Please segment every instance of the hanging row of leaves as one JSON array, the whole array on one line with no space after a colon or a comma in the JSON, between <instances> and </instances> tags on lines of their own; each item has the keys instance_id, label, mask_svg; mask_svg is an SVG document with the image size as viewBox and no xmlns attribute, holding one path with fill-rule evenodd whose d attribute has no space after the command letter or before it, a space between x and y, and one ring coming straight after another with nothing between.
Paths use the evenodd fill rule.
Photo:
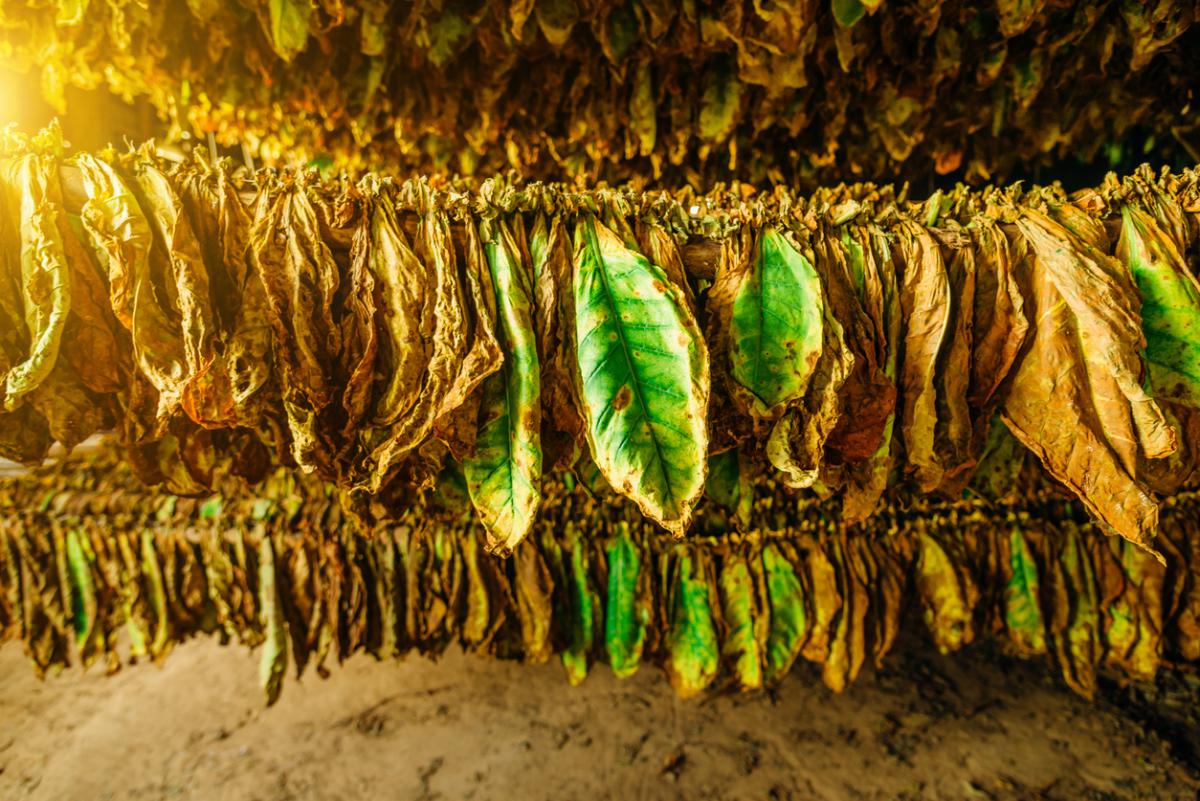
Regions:
<instances>
[{"instance_id":1,"label":"hanging row of leaves","mask_svg":"<svg viewBox=\"0 0 1200 801\"><path fill-rule=\"evenodd\" d=\"M123 98L145 98L181 133L215 133L225 145L251 144L267 160L332 154L341 167L494 174L511 167L535 177L659 178L698 185L726 172L759 181L831 181L853 176L904 178L963 169L971 180L1002 179L1011 171L1069 156L1091 159L1103 148L1194 149L1200 128L1195 0L1160 0L1144 3L929 0L789 0L782 2L669 3L662 0L458 0L430 3L261 0L131 3L115 0L56 3L8 1L0 5L0 66L35 74L52 106L66 112L69 87L104 88Z\"/></svg>"},{"instance_id":2,"label":"hanging row of leaves","mask_svg":"<svg viewBox=\"0 0 1200 801\"><path fill-rule=\"evenodd\" d=\"M581 682L597 661L624 678L646 663L662 665L677 692L688 697L710 686L748 690L774 685L801 659L821 666L822 679L833 690L842 691L868 661L880 664L903 629L921 619L935 646L944 653L989 638L1014 655L1054 660L1068 686L1090 697L1100 670L1149 681L1161 665L1200 661L1200 502L1194 492L1178 495L1164 515L1159 541L1166 564L1126 541L1106 536L1068 503L1041 494L1013 506L962 502L886 510L887 525L848 527L825 507L772 491L754 503L749 534L726 533L679 542L645 523L629 503L597 499L582 487L554 481L547 515L510 556L500 560L485 554L486 536L447 489L364 538L348 523L346 494L291 471L277 471L253 492L233 483L230 494L202 501L128 491L128 469L110 463L94 470L67 461L58 470L0 484L0 620L0 640L21 640L38 675L76 663L118 670L124 661L163 660L177 643L203 633L262 649L260 677L269 703L277 698L289 667L327 674L328 663L364 651L381 660L460 646L467 651L536 663L558 657L572 683Z\"/></svg>"},{"instance_id":3,"label":"hanging row of leaves","mask_svg":"<svg viewBox=\"0 0 1200 801\"><path fill-rule=\"evenodd\" d=\"M294 464L346 489L403 503L431 484L448 459L459 465L494 550L515 547L535 523L543 474L567 468L595 475L671 532L685 533L706 483L710 457L732 453L750 478L770 471L791 488L839 498L849 521L867 519L888 491L960 497L980 463L1005 442L997 419L1107 526L1146 546L1157 528L1158 500L1194 480L1200 454L1200 286L1194 273L1200 174L1139 174L1069 198L1052 189L959 191L918 204L874 186L842 187L802 198L780 191L754 197L727 190L700 197L487 182L478 191L436 190L422 180L319 181L307 174L261 172L255 179L202 163L166 165L147 153L59 156L52 132L0 160L0 456L36 464L55 440L70 448L97 430L116 429L142 479L182 495L204 495L223 471L255 480L273 464Z\"/></svg>"}]
</instances>

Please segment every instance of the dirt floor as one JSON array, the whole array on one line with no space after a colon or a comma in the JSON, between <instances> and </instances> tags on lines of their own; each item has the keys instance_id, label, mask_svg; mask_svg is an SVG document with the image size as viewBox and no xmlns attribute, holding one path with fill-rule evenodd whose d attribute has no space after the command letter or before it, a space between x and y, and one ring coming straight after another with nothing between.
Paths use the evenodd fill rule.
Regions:
<instances>
[{"instance_id":1,"label":"dirt floor","mask_svg":"<svg viewBox=\"0 0 1200 801\"><path fill-rule=\"evenodd\" d=\"M981 650L941 658L922 643L908 644L841 696L831 695L805 665L774 692L679 701L653 667L623 681L598 667L580 688L568 687L557 664L525 667L451 654L436 663L415 657L394 666L356 658L322 681L313 674L286 684L280 704L267 710L260 702L254 653L199 640L178 648L163 665L127 668L112 678L76 671L39 683L16 645L0 648L0 799L171 799L273 801L312 799L514 799L555 801L617 799L1195 799L1199 789L1195 732L1186 721L1200 698L1197 677L1177 674L1139 691L1109 687L1100 701L1088 704L1051 679L1044 666L1018 663Z\"/></svg>"}]
</instances>

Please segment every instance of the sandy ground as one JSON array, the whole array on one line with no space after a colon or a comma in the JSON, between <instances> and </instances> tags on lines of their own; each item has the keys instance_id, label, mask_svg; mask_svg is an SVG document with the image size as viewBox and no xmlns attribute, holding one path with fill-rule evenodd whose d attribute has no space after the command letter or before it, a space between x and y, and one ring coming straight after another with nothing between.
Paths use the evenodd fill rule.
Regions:
<instances>
[{"instance_id":1,"label":"sandy ground","mask_svg":"<svg viewBox=\"0 0 1200 801\"><path fill-rule=\"evenodd\" d=\"M127 668L114 677L76 671L39 683L16 645L0 648L0 799L21 799L168 799L282 801L382 798L421 801L469 799L770 799L1195 799L1200 785L1187 739L1160 733L1126 702L1130 692L1109 687L1106 699L1088 704L1054 682L1043 669L977 651L943 658L911 643L841 696L831 695L805 665L773 693L711 696L699 701L679 701L653 667L622 681L598 667L580 688L568 687L557 664L521 667L452 653L436 663L415 657L394 666L356 658L322 681L312 674L288 683L278 706L268 709L260 703L254 653L201 640L179 647L163 665Z\"/></svg>"}]
</instances>

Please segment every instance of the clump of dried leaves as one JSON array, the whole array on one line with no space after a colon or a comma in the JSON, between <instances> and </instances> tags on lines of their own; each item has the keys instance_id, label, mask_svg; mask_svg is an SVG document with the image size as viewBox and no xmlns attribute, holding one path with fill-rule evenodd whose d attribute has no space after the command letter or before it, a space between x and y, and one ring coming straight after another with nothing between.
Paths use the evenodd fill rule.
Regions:
<instances>
[{"instance_id":1,"label":"clump of dried leaves","mask_svg":"<svg viewBox=\"0 0 1200 801\"><path fill-rule=\"evenodd\" d=\"M343 167L494 174L512 166L531 176L558 179L568 175L704 184L724 171L759 182L831 182L851 176L897 177L963 169L970 180L1003 180L1009 172L1070 155L1090 160L1137 130L1155 132L1158 147L1180 136L1194 148L1200 127L1195 3L1166 0L1144 3L929 0L777 0L773 2L670 3L659 0L538 0L417 3L278 0L133 4L119 0L59 3L9 2L0 7L0 64L39 76L44 95L63 112L68 86L103 87L122 97L143 97L180 130L216 133L224 144L250 143L266 158L333 156Z\"/></svg>"},{"instance_id":2,"label":"clump of dried leaves","mask_svg":"<svg viewBox=\"0 0 1200 801\"><path fill-rule=\"evenodd\" d=\"M274 464L295 465L343 488L402 507L451 464L459 465L493 550L513 549L535 525L544 473L565 468L611 487L668 530L685 534L717 457L733 455L750 480L768 470L793 489L836 500L850 522L867 519L888 493L960 497L978 471L1002 457L1006 430L1111 530L1152 550L1160 500L1194 481L1200 454L1200 286L1194 273L1200 174L1139 173L1069 197L1054 189L957 191L917 203L878 186L842 187L813 194L717 192L702 197L489 182L474 190L368 177L356 183L300 173L230 173L224 165L164 163L142 151L64 157L52 131L36 141L15 142L0 162L0 402L0 456L34 464L55 440L69 448L97 430L116 429L141 479L182 495L203 495L224 472L256 481Z\"/></svg>"}]
</instances>

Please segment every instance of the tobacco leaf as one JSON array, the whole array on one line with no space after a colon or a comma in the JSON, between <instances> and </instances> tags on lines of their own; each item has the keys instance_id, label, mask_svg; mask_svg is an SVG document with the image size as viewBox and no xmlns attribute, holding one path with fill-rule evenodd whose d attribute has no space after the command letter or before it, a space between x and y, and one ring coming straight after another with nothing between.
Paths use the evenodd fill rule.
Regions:
<instances>
[{"instance_id":1,"label":"tobacco leaf","mask_svg":"<svg viewBox=\"0 0 1200 801\"><path fill-rule=\"evenodd\" d=\"M189 375L179 316L170 299L174 290L170 283L171 276L162 273L169 255L162 252L165 243L157 242L150 221L123 177L110 165L87 154L79 154L74 159L86 197L80 216L92 252L107 274L111 308L118 321L132 334L132 348L135 366L157 397L146 399L151 425L140 424L139 428L161 432L179 404Z\"/></svg>"},{"instance_id":2,"label":"tobacco leaf","mask_svg":"<svg viewBox=\"0 0 1200 801\"><path fill-rule=\"evenodd\" d=\"M573 392L574 354L570 329L574 316L572 284L573 259L569 234L560 218L537 214L527 242L533 263L535 295L534 313L542 372L541 383L543 403L542 434L544 461L548 468L564 470L574 463L584 438L583 425Z\"/></svg>"},{"instance_id":3,"label":"tobacco leaf","mask_svg":"<svg viewBox=\"0 0 1200 801\"><path fill-rule=\"evenodd\" d=\"M49 377L57 362L63 331L68 319L71 302L71 272L66 261L58 222L61 206L50 193L53 177L49 157L31 154L0 160L0 183L6 198L4 205L8 214L17 214L16 236L5 246L19 252L17 269L10 273L17 284L10 302L9 316L24 327L28 351L11 361L3 377L3 410L11 413L21 405L25 396L37 389Z\"/></svg>"},{"instance_id":4,"label":"tobacco leaf","mask_svg":"<svg viewBox=\"0 0 1200 801\"><path fill-rule=\"evenodd\" d=\"M930 492L940 485L946 469L937 450L939 361L952 335L953 308L951 283L940 249L928 231L916 222L905 220L898 225L897 235L903 267L900 295L904 318L904 355L901 370L901 427L908 467L922 492Z\"/></svg>"},{"instance_id":5,"label":"tobacco leaf","mask_svg":"<svg viewBox=\"0 0 1200 801\"><path fill-rule=\"evenodd\" d=\"M575 309L573 341L577 358L576 380L586 423L585 431L594 458L611 485L638 504L645 514L669 529L681 533L687 526L696 500L703 491L707 444L706 418L709 389L707 354L703 339L679 289L670 285L664 272L637 253L628 249L611 230L591 216L583 216L576 224L573 292Z\"/></svg>"},{"instance_id":6,"label":"tobacco leaf","mask_svg":"<svg viewBox=\"0 0 1200 801\"><path fill-rule=\"evenodd\" d=\"M415 255L425 272L419 319L419 336L426 352L420 384L408 386L412 403L399 411L381 443L375 447L372 457L375 464L370 483L370 491L377 492L394 466L420 446L433 433L435 420L442 410L453 411L456 404L447 404L448 397L461 375L468 346L468 312L450 233L449 222L444 213L428 207L422 214L418 226ZM460 403L465 397L461 383L458 388Z\"/></svg>"},{"instance_id":7,"label":"tobacco leaf","mask_svg":"<svg viewBox=\"0 0 1200 801\"><path fill-rule=\"evenodd\" d=\"M708 462L705 493L710 500L722 506L741 529L749 531L754 501L754 480L750 465L740 449L735 448L709 457Z\"/></svg>"},{"instance_id":8,"label":"tobacco leaf","mask_svg":"<svg viewBox=\"0 0 1200 801\"><path fill-rule=\"evenodd\" d=\"M1037 562L1020 526L1013 525L1006 541L1001 537L996 539L1002 548L1001 553L1007 557L1000 568L1007 577L1003 592L1004 626L1007 637L1015 651L1021 655L1033 655L1046 653L1045 625L1041 614L1040 597L1040 582Z\"/></svg>"},{"instance_id":9,"label":"tobacco leaf","mask_svg":"<svg viewBox=\"0 0 1200 801\"><path fill-rule=\"evenodd\" d=\"M1162 590L1165 568L1148 553L1123 540L1110 538L1091 542L1097 563L1106 565L1107 571L1097 567L1097 582L1100 588L1101 631L1104 645L1104 658L1107 665L1120 669L1125 675L1142 680L1153 680L1162 657L1163 608Z\"/></svg>"},{"instance_id":10,"label":"tobacco leaf","mask_svg":"<svg viewBox=\"0 0 1200 801\"><path fill-rule=\"evenodd\" d=\"M474 448L475 424L479 408L480 397L477 391L483 381L500 370L504 356L496 336L496 299L491 273L475 221L469 218L463 221L465 229L463 283L465 306L467 313L466 348L459 370L442 401L433 425L435 433L447 446L452 455L461 460ZM447 237L446 246L452 249L454 243Z\"/></svg>"},{"instance_id":11,"label":"tobacco leaf","mask_svg":"<svg viewBox=\"0 0 1200 801\"><path fill-rule=\"evenodd\" d=\"M797 407L786 412L773 427L766 443L766 453L769 460L784 476L783 480L789 487L802 488L814 486L820 477L825 455L826 442L837 426L842 413L841 391L856 363L854 355L847 348L842 327L827 306L825 313L822 351L804 399Z\"/></svg>"},{"instance_id":12,"label":"tobacco leaf","mask_svg":"<svg viewBox=\"0 0 1200 801\"><path fill-rule=\"evenodd\" d=\"M842 476L846 483L842 513L848 525L863 521L873 513L887 487L894 459L896 407L900 357L902 316L897 276L892 264L891 247L885 233L878 227L856 226L843 234L843 242L848 252L848 261L863 308L875 329L876 363L886 381L882 388L877 384L872 389L876 396L875 402L888 410L881 429L881 440L877 449L864 460L847 465Z\"/></svg>"},{"instance_id":13,"label":"tobacco leaf","mask_svg":"<svg viewBox=\"0 0 1200 801\"><path fill-rule=\"evenodd\" d=\"M1038 321L1028 349L1018 361L1003 408L1004 421L1015 436L1041 460L1047 471L1077 494L1090 511L1127 538L1147 547L1157 527L1158 506L1135 474L1140 440L1147 454L1165 455L1174 449L1174 434L1163 420L1161 411L1140 387L1134 374L1142 341L1133 282L1117 272L1120 265L1041 212L1027 208L1017 224L1032 251L1028 318ZM1141 440L1135 420L1140 417L1147 439Z\"/></svg>"},{"instance_id":14,"label":"tobacco leaf","mask_svg":"<svg viewBox=\"0 0 1200 801\"><path fill-rule=\"evenodd\" d=\"M354 485L378 492L384 486L393 466L424 438L432 422L432 407L438 400L432 387L426 391L426 382L436 380L423 375L434 351L444 346L444 334L438 338L435 301L431 294L440 280L427 265L419 261L400 226L390 194L378 187L363 186L369 197L364 213L369 232L361 232L356 245L368 263L376 291L377 361L388 368L377 372L371 392L371 410L357 439L364 453Z\"/></svg>"},{"instance_id":15,"label":"tobacco leaf","mask_svg":"<svg viewBox=\"0 0 1200 801\"><path fill-rule=\"evenodd\" d=\"M865 577L859 570L865 566L856 560L845 539L838 538L830 541L829 554L842 599L842 605L831 635L828 655L822 670L822 678L827 687L837 693L843 692L859 673L866 657L866 621L871 607Z\"/></svg>"},{"instance_id":16,"label":"tobacco leaf","mask_svg":"<svg viewBox=\"0 0 1200 801\"><path fill-rule=\"evenodd\" d=\"M967 228L972 242L976 267L972 319L972 342L969 401L974 408L987 408L995 402L997 393L1008 377L1028 337L1031 322L1025 313L1025 301L1016 272L1028 266L1016 264L1014 260L1022 257L1023 249L1014 250L998 224L986 217L979 216Z\"/></svg>"},{"instance_id":17,"label":"tobacco leaf","mask_svg":"<svg viewBox=\"0 0 1200 801\"><path fill-rule=\"evenodd\" d=\"M824 544L810 541L805 544L801 552L800 562L806 575L806 584L809 594L810 623L806 640L801 651L805 659L822 665L829 659L831 640L835 633L835 626L842 608L844 599L838 584L836 570Z\"/></svg>"},{"instance_id":18,"label":"tobacco leaf","mask_svg":"<svg viewBox=\"0 0 1200 801\"><path fill-rule=\"evenodd\" d=\"M678 546L673 556L672 575L668 601L670 613L665 643L668 653L665 668L672 687L681 698L692 697L702 691L715 679L720 661L720 647L712 613L712 604L718 602L709 591L714 582L709 574L711 565L704 550L689 551L685 546Z\"/></svg>"},{"instance_id":19,"label":"tobacco leaf","mask_svg":"<svg viewBox=\"0 0 1200 801\"><path fill-rule=\"evenodd\" d=\"M976 464L985 439L990 416L985 412L976 418L967 404L972 371L973 331L973 313L976 302L976 258L973 245L960 230L951 229L958 240L951 256L945 263L949 281L951 321L947 330L945 347L937 366L937 419L935 448L944 471L937 489L952 497L960 494L970 478L970 471Z\"/></svg>"},{"instance_id":20,"label":"tobacco leaf","mask_svg":"<svg viewBox=\"0 0 1200 801\"><path fill-rule=\"evenodd\" d=\"M106 278L83 244L86 236L81 218L68 212L58 215L57 223L62 240L66 262L71 272L71 312L63 331L60 353L65 364L69 365L85 388L92 393L107 394L120 391L130 366L131 343L128 336L119 336L117 323L111 309Z\"/></svg>"},{"instance_id":21,"label":"tobacco leaf","mask_svg":"<svg viewBox=\"0 0 1200 801\"><path fill-rule=\"evenodd\" d=\"M819 275L802 253L777 228L766 226L754 236L752 248L743 248L738 257L722 260L715 283L708 293L706 308L719 318L722 330L718 336L725 342L733 395L756 417L775 418L788 406L804 396L823 348L824 293ZM744 228L741 237L751 236Z\"/></svg>"},{"instance_id":22,"label":"tobacco leaf","mask_svg":"<svg viewBox=\"0 0 1200 801\"><path fill-rule=\"evenodd\" d=\"M250 245L251 219L232 179L225 170L198 166L173 175L179 194L201 246L205 265L208 271L215 315L219 323L217 356L213 368L221 373L209 379L214 389L208 409L195 407L187 410L190 417L202 425L256 425L263 413L264 389L272 375L271 327L269 322L265 288L255 265Z\"/></svg>"},{"instance_id":23,"label":"tobacco leaf","mask_svg":"<svg viewBox=\"0 0 1200 801\"><path fill-rule=\"evenodd\" d=\"M551 632L554 582L545 560L532 538L526 538L513 550L514 574L514 591L524 656L528 662L536 664L548 661L552 653Z\"/></svg>"},{"instance_id":24,"label":"tobacco leaf","mask_svg":"<svg viewBox=\"0 0 1200 801\"><path fill-rule=\"evenodd\" d=\"M224 378L214 368L217 357L215 313L213 309L209 275L202 257L199 244L178 197L167 176L140 153L119 163L119 170L144 213L153 237L148 264L152 285L177 321L177 334L182 340L184 376L178 403L186 410L212 406L212 396L220 392L212 387L215 379Z\"/></svg>"},{"instance_id":25,"label":"tobacco leaf","mask_svg":"<svg viewBox=\"0 0 1200 801\"><path fill-rule=\"evenodd\" d=\"M1125 205L1121 211L1121 232L1116 254L1130 270L1141 297L1142 329L1146 337L1145 355L1151 391L1155 399L1178 402L1194 408L1200 408L1200 283L1189 268L1183 255L1152 215L1134 205Z\"/></svg>"},{"instance_id":26,"label":"tobacco leaf","mask_svg":"<svg viewBox=\"0 0 1200 801\"><path fill-rule=\"evenodd\" d=\"M919 535L914 580L922 602L922 614L936 647L943 653L949 653L972 641L974 637L973 616L978 590L971 578L955 568L962 561L953 559L947 548L948 543L922 531Z\"/></svg>"},{"instance_id":27,"label":"tobacco leaf","mask_svg":"<svg viewBox=\"0 0 1200 801\"><path fill-rule=\"evenodd\" d=\"M1064 679L1075 691L1091 699L1095 686L1095 669L1100 657L1100 626L1095 571L1086 549L1082 545L1077 529L1069 525L1058 556L1061 567L1061 575L1068 604L1063 628L1055 630L1053 637L1056 653Z\"/></svg>"},{"instance_id":28,"label":"tobacco leaf","mask_svg":"<svg viewBox=\"0 0 1200 801\"><path fill-rule=\"evenodd\" d=\"M1172 428L1165 422L1160 408L1143 386L1146 374L1142 351L1146 343L1142 328L1138 290L1127 269L1108 253L1112 250L1104 223L1073 204L1049 202L1049 218L1034 209L1026 209L1017 223L1045 268L1050 270L1061 293L1083 325L1089 342L1099 347L1085 350L1085 358L1102 360L1127 403L1137 438L1130 443L1132 449L1138 445L1148 458L1161 458L1174 452L1177 439ZM1097 302L1098 296L1109 302Z\"/></svg>"},{"instance_id":29,"label":"tobacco leaf","mask_svg":"<svg viewBox=\"0 0 1200 801\"><path fill-rule=\"evenodd\" d=\"M337 296L341 284L340 271L321 235L313 194L304 181L279 181L260 187L250 239L255 263L266 293L268 316L274 333L273 346L283 405L291 435L293 459L303 468L333 475L332 454L337 447L324 418L335 400L334 372L342 349L341 330L334 317L340 307Z\"/></svg>"},{"instance_id":30,"label":"tobacco leaf","mask_svg":"<svg viewBox=\"0 0 1200 801\"><path fill-rule=\"evenodd\" d=\"M376 265L371 258L371 223L365 197L356 190L340 195L326 211L331 223L338 229L348 228L352 230L348 267L342 270L345 280L345 295L340 323L342 352L338 380L341 390L342 419L339 443L352 443L371 415L374 403L373 393L375 375L380 372L379 351L379 293L376 287Z\"/></svg>"},{"instance_id":31,"label":"tobacco leaf","mask_svg":"<svg viewBox=\"0 0 1200 801\"><path fill-rule=\"evenodd\" d=\"M259 681L268 706L274 704L278 699L287 667L288 635L278 590L274 548L271 537L260 531L259 556L259 579L258 583L259 607L266 635L259 667Z\"/></svg>"},{"instance_id":32,"label":"tobacco leaf","mask_svg":"<svg viewBox=\"0 0 1200 801\"><path fill-rule=\"evenodd\" d=\"M533 319L532 276L527 262L508 227L501 221L496 224L491 240L484 245L492 277L499 320L498 340L505 357L501 369L484 380L474 453L464 461L464 472L472 500L489 535L489 548L507 550L514 548L531 530L539 503L542 460L540 443L541 417L540 368Z\"/></svg>"},{"instance_id":33,"label":"tobacco leaf","mask_svg":"<svg viewBox=\"0 0 1200 801\"><path fill-rule=\"evenodd\" d=\"M611 669L618 678L625 678L635 673L642 659L646 643L647 629L651 624L651 611L646 603L642 588L648 576L648 565L643 565L639 548L630 537L628 523L617 523L617 531L606 546L608 577L605 614L605 647Z\"/></svg>"},{"instance_id":34,"label":"tobacco leaf","mask_svg":"<svg viewBox=\"0 0 1200 801\"><path fill-rule=\"evenodd\" d=\"M567 533L567 547L562 572L566 602L564 612L568 641L560 656L570 684L577 685L585 679L592 659L592 651L595 641L604 628L603 611L596 593L591 589L589 579L589 563L586 544L575 527L571 527Z\"/></svg>"},{"instance_id":35,"label":"tobacco leaf","mask_svg":"<svg viewBox=\"0 0 1200 801\"><path fill-rule=\"evenodd\" d=\"M265 9L259 8L258 12L268 39L275 53L286 62L290 62L305 49L308 40L310 19L313 9L312 0L267 0Z\"/></svg>"},{"instance_id":36,"label":"tobacco leaf","mask_svg":"<svg viewBox=\"0 0 1200 801\"><path fill-rule=\"evenodd\" d=\"M717 578L722 623L721 658L735 677L741 690L761 689L763 682L763 663L761 621L765 620L764 588L756 582L754 573L750 570L746 554L740 550L736 550L721 562Z\"/></svg>"},{"instance_id":37,"label":"tobacco leaf","mask_svg":"<svg viewBox=\"0 0 1200 801\"><path fill-rule=\"evenodd\" d=\"M146 645L147 652L155 662L160 664L172 650L176 642L169 613L163 567L160 561L158 544L149 530L142 530L140 538L140 562L135 570L140 571L144 589L149 636Z\"/></svg>"},{"instance_id":38,"label":"tobacco leaf","mask_svg":"<svg viewBox=\"0 0 1200 801\"><path fill-rule=\"evenodd\" d=\"M97 582L93 574L94 557L88 539L78 529L70 528L65 533L65 545L71 592L73 626L81 662L85 668L93 664L102 651L102 634L100 622L97 618L100 607L97 600Z\"/></svg>"},{"instance_id":39,"label":"tobacco leaf","mask_svg":"<svg viewBox=\"0 0 1200 801\"><path fill-rule=\"evenodd\" d=\"M879 327L886 321L872 317L878 298L868 296L868 243L829 226L818 227L814 240L816 259L822 270L828 306L842 327L842 340L854 361L840 392L841 412L826 445L828 465L821 476L824 482L841 486L844 479L845 465L861 462L878 452L884 440L889 418L894 413L896 396L894 379L886 374L886 333Z\"/></svg>"}]
</instances>

